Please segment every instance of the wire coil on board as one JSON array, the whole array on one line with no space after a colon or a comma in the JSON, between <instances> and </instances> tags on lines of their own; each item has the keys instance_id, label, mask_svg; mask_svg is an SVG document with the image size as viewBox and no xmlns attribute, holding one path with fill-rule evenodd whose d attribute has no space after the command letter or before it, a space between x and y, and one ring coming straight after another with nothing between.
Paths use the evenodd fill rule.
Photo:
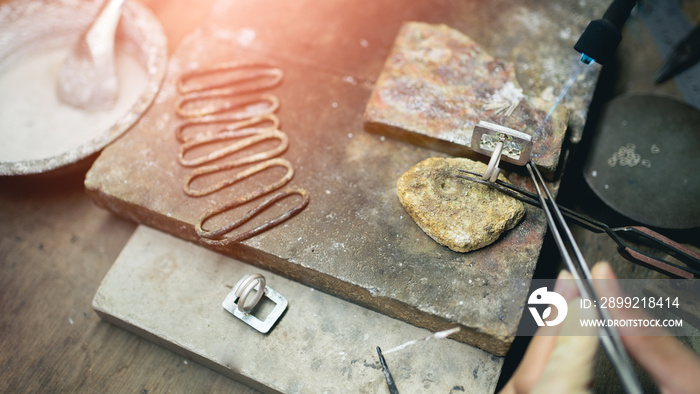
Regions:
<instances>
[{"instance_id":1,"label":"wire coil on board","mask_svg":"<svg viewBox=\"0 0 700 394\"><path fill-rule=\"evenodd\" d=\"M267 91L279 85L284 77L281 69L267 62L233 62L188 72L178 77L177 86L180 97L175 106L175 113L185 121L175 130L175 137L181 143L178 154L178 162L184 167L193 168L184 180L183 190L188 196L197 197L209 196L274 168L283 168L283 174L278 178L233 200L206 210L198 219L195 228L203 243L214 245L224 245L245 240L270 229L295 215L308 205L309 195L305 189L281 189L290 182L295 172L289 161L280 157L289 146L288 136L279 129L279 120L275 113L279 107L279 99ZM278 202L295 195L302 198L294 207L254 228L231 235L229 234L253 219ZM206 229L205 224L216 217L274 192L275 193L237 219L216 229ZM205 187L194 187L192 183L199 179L208 177L220 179ZM239 153L264 143L275 145L262 151L245 155ZM191 157L191 152L216 144L220 147L199 156ZM220 177L216 174L232 172L233 176ZM235 154L236 158L224 161Z\"/></svg>"}]
</instances>

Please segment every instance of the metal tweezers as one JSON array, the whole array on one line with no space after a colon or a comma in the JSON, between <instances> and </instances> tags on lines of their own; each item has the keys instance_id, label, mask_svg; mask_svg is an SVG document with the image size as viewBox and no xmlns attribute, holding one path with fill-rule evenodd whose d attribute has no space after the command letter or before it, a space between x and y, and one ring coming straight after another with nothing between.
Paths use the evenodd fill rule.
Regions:
<instances>
[{"instance_id":1,"label":"metal tweezers","mask_svg":"<svg viewBox=\"0 0 700 394\"><path fill-rule=\"evenodd\" d=\"M581 297L585 299L596 300L595 305L600 305L599 299L595 293L591 282L592 276L589 268L568 226L560 209L554 199L537 167L529 160L525 166L528 171L536 189L540 206L544 211L553 236L564 260L576 283ZM628 393L643 393L641 386L632 367L632 364L619 335L614 327L607 326L599 328L599 337L601 344L617 373L623 386ZM611 319L607 309L597 308L601 318L605 320ZM472 178L468 180L489 184L493 187L497 183L486 181L480 182ZM573 253L573 258L569 253L567 242ZM534 199L531 194L528 201ZM566 236L567 243L563 240ZM498 185L504 185L500 181Z\"/></svg>"},{"instance_id":2,"label":"metal tweezers","mask_svg":"<svg viewBox=\"0 0 700 394\"><path fill-rule=\"evenodd\" d=\"M595 233L605 233L616 243L618 252L629 261L665 274L673 278L683 278L687 279L700 278L700 254L699 254L652 230L641 226L631 226L612 228L606 224L583 215L562 206L556 205L562 214L576 224ZM490 182L482 179L482 174L466 170L460 169L457 177L489 186L519 200L536 207L542 207L538 195L500 180ZM658 256L641 250L625 241L625 239L653 248L658 255L665 254L669 255L686 265L681 265Z\"/></svg>"},{"instance_id":3,"label":"metal tweezers","mask_svg":"<svg viewBox=\"0 0 700 394\"><path fill-rule=\"evenodd\" d=\"M609 235L617 244L621 255L634 262L678 278L687 278L700 277L700 255L663 236L643 227L633 227L611 228L606 224L586 217L563 207L558 207L540 172L531 160L532 141L531 137L515 130L481 121L473 129L471 147L476 152L492 156L484 175L461 169L456 176L470 181L486 185L529 204L542 208L553 236L567 268L575 280L580 296L585 299L593 300L600 317L605 320L611 320L608 310L600 307L600 301L593 288L591 271L573 236L564 216L566 216L588 230ZM632 364L615 327L605 326L599 328L598 337L627 393L642 393L642 389L632 368ZM532 193L497 179L500 172L497 165L502 157L507 162L526 167L537 193ZM676 258L688 266L683 266L656 257L634 248L624 241L622 237L633 238L638 242L642 241Z\"/></svg>"}]
</instances>

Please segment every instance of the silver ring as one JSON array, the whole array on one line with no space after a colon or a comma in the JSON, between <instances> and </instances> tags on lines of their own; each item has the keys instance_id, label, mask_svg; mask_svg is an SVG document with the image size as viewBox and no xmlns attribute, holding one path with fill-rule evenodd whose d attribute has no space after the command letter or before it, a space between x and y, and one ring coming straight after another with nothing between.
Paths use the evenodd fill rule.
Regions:
<instances>
[{"instance_id":1,"label":"silver ring","mask_svg":"<svg viewBox=\"0 0 700 394\"><path fill-rule=\"evenodd\" d=\"M265 291L266 283L264 276L257 273L255 274L247 275L240 279L233 289L233 293L237 298L236 302L238 311L244 313L248 313L257 305ZM251 301L250 305L246 305L247 298L254 289L256 290L255 298Z\"/></svg>"}]
</instances>

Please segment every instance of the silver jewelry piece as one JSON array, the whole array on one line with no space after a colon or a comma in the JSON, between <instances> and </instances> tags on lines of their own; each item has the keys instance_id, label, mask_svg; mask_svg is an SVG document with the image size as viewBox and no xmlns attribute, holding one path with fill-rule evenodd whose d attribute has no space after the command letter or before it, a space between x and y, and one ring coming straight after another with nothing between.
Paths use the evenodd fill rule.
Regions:
<instances>
[{"instance_id":1,"label":"silver jewelry piece","mask_svg":"<svg viewBox=\"0 0 700 394\"><path fill-rule=\"evenodd\" d=\"M267 333L282 315L288 304L288 300L266 285L265 277L257 272L256 274L247 275L240 279L233 289L227 296L222 304L225 309L236 317L257 330L262 333ZM263 322L251 313L262 298L263 294L276 305ZM253 299L248 302L248 298L254 290L255 291Z\"/></svg>"}]
</instances>

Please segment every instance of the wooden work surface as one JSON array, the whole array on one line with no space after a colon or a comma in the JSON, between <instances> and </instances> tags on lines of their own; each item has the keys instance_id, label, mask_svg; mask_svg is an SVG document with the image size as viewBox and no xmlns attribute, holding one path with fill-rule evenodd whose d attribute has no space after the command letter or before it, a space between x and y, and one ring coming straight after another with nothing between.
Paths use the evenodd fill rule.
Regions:
<instances>
[{"instance_id":1,"label":"wooden work surface","mask_svg":"<svg viewBox=\"0 0 700 394\"><path fill-rule=\"evenodd\" d=\"M85 193L82 180L89 166L85 165L66 174L43 177L0 179L0 363L4 366L0 372L0 392L232 392L236 393L255 392L230 379L101 320L92 310L91 303L101 281L137 226L95 206ZM197 26L208 10L211 0L143 0L163 22L170 41L171 53L182 38ZM619 272L629 277L648 273L638 268L631 270L629 264L616 257L614 245L606 237L587 234L578 241L589 260L612 258ZM633 85L639 70L622 68L628 77L617 94L633 89L644 89L650 86ZM656 59L656 65L643 62L634 62L651 69L661 63ZM597 379L600 387L607 386L607 378ZM595 213L602 207L585 205ZM569 197L574 201L581 196L573 192ZM554 269L545 270L543 275L553 274ZM627 42L637 44L632 36ZM545 244L545 249L549 250L554 246Z\"/></svg>"},{"instance_id":2,"label":"wooden work surface","mask_svg":"<svg viewBox=\"0 0 700 394\"><path fill-rule=\"evenodd\" d=\"M178 392L212 392L251 393L255 391L209 369L101 320L91 308L92 300L103 278L136 228L137 224L119 218L95 206L84 192L83 179L90 163L86 163L66 174L26 178L0 178L0 363L4 366L0 372L0 392L129 392L133 393ZM209 11L212 0L143 0L162 22L169 40L169 51L173 52L183 37L196 27Z\"/></svg>"}]
</instances>

